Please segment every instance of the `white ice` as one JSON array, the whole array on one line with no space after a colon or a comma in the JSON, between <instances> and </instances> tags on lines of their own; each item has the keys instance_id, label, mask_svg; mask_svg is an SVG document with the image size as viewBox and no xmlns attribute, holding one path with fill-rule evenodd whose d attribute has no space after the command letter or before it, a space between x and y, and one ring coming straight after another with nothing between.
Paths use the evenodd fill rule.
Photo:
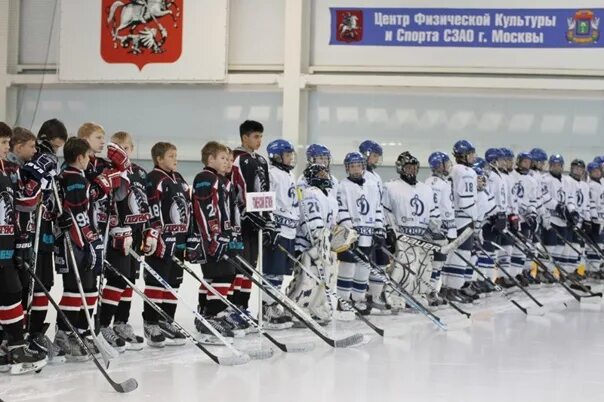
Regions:
<instances>
[{"instance_id":1,"label":"white ice","mask_svg":"<svg viewBox=\"0 0 604 402\"><path fill-rule=\"evenodd\" d=\"M283 341L314 341L316 350L306 353L284 354L277 350L273 358L233 367L219 367L191 344L180 347L167 347L160 350L147 347L141 352L127 352L114 361L109 371L117 382L132 377L138 381L139 389L123 396L115 393L91 362L48 366L39 374L23 376L0 375L0 399L7 401L134 401L145 400L169 402L198 400L212 402L243 402L394 401L500 401L509 402L602 401L604 381L601 366L604 350L604 317L600 311L600 299L580 305L559 287L548 286L533 290L536 297L546 305L545 316L525 316L502 296L491 296L470 307L472 319L468 320L448 308L436 312L449 326L447 333L438 329L421 315L410 314L388 317L369 317L373 322L387 330L383 340L360 322L338 322L328 328L334 337L340 337L357 332L367 335L368 343L353 348L334 350L306 330L273 331L274 336ZM188 277L180 291L190 304L196 305L196 287ZM142 334L141 303L135 294L131 323ZM269 343L255 335L235 341L243 349L261 345L269 347ZM179 304L176 318L194 333L192 315ZM512 296L532 313L536 306L517 290ZM224 349L213 347L217 354L227 354ZM59 295L57 284L52 294Z\"/></svg>"}]
</instances>

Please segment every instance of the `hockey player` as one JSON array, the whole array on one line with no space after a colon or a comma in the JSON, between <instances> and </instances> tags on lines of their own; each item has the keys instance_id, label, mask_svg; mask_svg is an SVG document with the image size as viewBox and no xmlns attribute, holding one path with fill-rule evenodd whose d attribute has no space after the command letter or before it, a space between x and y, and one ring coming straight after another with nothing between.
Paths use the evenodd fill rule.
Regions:
<instances>
[{"instance_id":1,"label":"hockey player","mask_svg":"<svg viewBox=\"0 0 604 402\"><path fill-rule=\"evenodd\" d=\"M223 145L211 140L204 146L201 152L204 169L194 178L192 202L196 229L194 233L200 233L201 243L188 241L186 257L190 263L200 263L204 278L221 296L228 297L235 277L235 268L223 258L227 254L231 256L242 251L243 245L240 236L240 219L233 185L226 177L229 165L229 150ZM234 337L233 326L229 321L229 314L226 310L227 306L203 285L199 287L198 312L225 337L230 338ZM201 333L203 342L220 344L217 340L210 331L201 321L196 319L195 324L197 330Z\"/></svg>"},{"instance_id":2,"label":"hockey player","mask_svg":"<svg viewBox=\"0 0 604 402\"><path fill-rule=\"evenodd\" d=\"M174 255L182 261L191 222L190 188L180 173L176 172L177 162L177 149L172 143L158 142L150 149L155 168L148 174L146 191L151 213L150 227L144 231L142 245L146 263L160 275L173 289L178 289L183 281L183 269L172 259ZM159 315L146 303L143 310L144 334L148 345L153 347L178 346L185 344L185 338L171 323L160 319ZM177 305L177 298L166 289L150 274L145 270L144 275L146 296L161 307L170 317L174 318Z\"/></svg>"},{"instance_id":3,"label":"hockey player","mask_svg":"<svg viewBox=\"0 0 604 402\"><path fill-rule=\"evenodd\" d=\"M380 202L382 202L383 188L383 181L376 169L381 163L383 152L382 147L377 143L371 140L365 140L359 146L359 151L366 159L366 168L364 176L366 186L370 189L370 193L379 194ZM382 281L374 275L370 273L367 300L369 309L375 309L380 314L389 314L390 306L387 302L383 290L384 286ZM389 263L389 258L380 247L385 246L385 228L383 224L381 227L376 227L373 235L374 249L372 255L377 265L385 269Z\"/></svg>"},{"instance_id":4,"label":"hockey player","mask_svg":"<svg viewBox=\"0 0 604 402\"><path fill-rule=\"evenodd\" d=\"M150 216L150 210L145 189L147 174L143 168L131 162L127 169L127 176L129 183L129 189L126 197L121 200L115 200L110 207L111 214L109 234L109 239L107 243L106 258L109 263L134 283L140 274L140 265L129 253L130 248L140 250L143 230L148 224ZM142 350L144 341L143 337L136 335L129 321L132 293L132 288L128 287L123 279L111 270L106 270L106 283L102 290L99 320L101 333L108 343L118 350ZM121 131L112 135L108 149L110 153L121 153L123 157L129 160L134 150L134 142L132 137L129 133ZM114 325L110 327L112 320Z\"/></svg>"},{"instance_id":5,"label":"hockey player","mask_svg":"<svg viewBox=\"0 0 604 402\"><path fill-rule=\"evenodd\" d=\"M232 168L231 179L235 188L242 221L241 233L244 246L243 257L252 265L256 266L258 255L258 235L259 229L263 229L264 243L272 245L277 235L277 230L268 213L246 212L246 193L251 192L265 192L270 190L270 182L268 170L268 164L265 158L257 153L261 145L264 128L262 124L256 121L246 120L239 127L241 146L234 150L234 163ZM235 282L233 300L240 307L247 309L251 290L251 281L238 273ZM241 320L238 325L243 329L248 329L248 324Z\"/></svg>"},{"instance_id":6,"label":"hockey player","mask_svg":"<svg viewBox=\"0 0 604 402\"><path fill-rule=\"evenodd\" d=\"M481 163L475 163L473 168L477 176L477 221L480 228L477 232L476 242L480 242L482 247L487 253L477 250L477 266L485 276L493 280L496 278L494 272L495 264L494 260L496 256L494 248L489 241L497 241L498 230L502 230L505 226L506 220L505 215L498 215L498 206L494 195L489 192L487 183L489 175L495 175L495 173L491 172L485 160L481 159ZM479 293L488 293L493 291L494 289L487 280L477 277L473 284L473 288Z\"/></svg>"},{"instance_id":7,"label":"hockey player","mask_svg":"<svg viewBox=\"0 0 604 402\"><path fill-rule=\"evenodd\" d=\"M396 160L396 170L400 178L384 184L383 204L386 221L389 226L387 230L396 232L394 236L390 235L390 239L396 238L396 234L403 234L419 238L423 237L429 233L441 233L442 225L438 208L434 201L434 194L432 188L426 184L417 181L417 175L419 171L419 160L408 152L402 152ZM429 294L430 290L424 283L429 281L431 276L430 256L423 249L397 242L388 246L394 250L399 260L409 265L416 275L404 270L399 264L393 264L390 275L393 280L402 285L409 293L425 295ZM393 309L400 309L405 308L405 303L396 293L390 293L389 297ZM429 304L433 304L438 301L428 297Z\"/></svg>"},{"instance_id":8,"label":"hockey player","mask_svg":"<svg viewBox=\"0 0 604 402\"><path fill-rule=\"evenodd\" d=\"M295 254L295 241L297 228L300 222L300 213L298 195L292 170L295 166L295 150L291 143L282 139L277 139L268 144L267 151L270 164L269 170L270 184L270 190L276 193L276 207L273 213L274 222L279 232L276 243L265 246L263 256L263 271L272 284L280 289L282 285L284 275L292 275L293 263L277 245L283 246L290 254ZM284 329L292 326L291 317L283 312L283 308L270 297L263 294L263 311L264 321L268 329Z\"/></svg>"},{"instance_id":9,"label":"hockey player","mask_svg":"<svg viewBox=\"0 0 604 402\"><path fill-rule=\"evenodd\" d=\"M51 290L54 283L54 273L55 269L54 258L55 239L54 230L55 224L53 223L57 214L57 203L49 181L42 188L42 203L40 211L41 215L40 227L36 228L38 239L38 247L36 257L36 274L47 290ZM49 300L39 287L35 285L28 322L30 345L38 350L47 352L51 363L65 361L64 353L57 345L53 345L45 333L49 324L45 323ZM35 166L45 166L49 161L53 161L54 169L50 176L58 175L58 160L55 153L64 145L68 138L67 131L63 123L55 118L44 122L38 132L36 144L36 153L32 159L40 162L32 164L32 172L41 170ZM29 285L33 283L29 278L25 283ZM29 289L24 289L24 294L29 293ZM35 238L30 241L35 243Z\"/></svg>"},{"instance_id":10,"label":"hockey player","mask_svg":"<svg viewBox=\"0 0 604 402\"><path fill-rule=\"evenodd\" d=\"M98 191L98 186L94 188L85 176L84 170L88 167L90 146L85 140L78 138L70 138L64 148L65 168L58 177L58 185L62 195L63 214L59 218L59 226L63 233L57 238L56 268L58 273L63 274L63 296L58 304L68 319L80 333L94 354L99 353L92 340L89 328L74 271L78 269L87 303L91 316L95 306L98 294L96 276L101 272L104 251L103 238L91 217L93 203L107 194ZM65 354L68 361L84 361L88 359L86 351L81 347L65 322L58 317L55 343ZM67 242L72 242L73 256Z\"/></svg>"},{"instance_id":11,"label":"hockey player","mask_svg":"<svg viewBox=\"0 0 604 402\"><path fill-rule=\"evenodd\" d=\"M380 194L371 192L372 187L366 184L364 177L366 162L365 157L358 152L351 152L346 155L343 162L348 176L339 183L337 193L338 207L337 224L354 230L359 234L358 245L359 251L367 256L371 255L373 240L376 228L383 228L383 221ZM352 299L353 304L365 314L369 314L370 310L367 305L365 298L370 272L367 264L360 262L355 255L348 251L338 254L339 265L338 269L337 290L338 295L346 300ZM338 303L338 308L342 307Z\"/></svg>"},{"instance_id":12,"label":"hockey player","mask_svg":"<svg viewBox=\"0 0 604 402\"><path fill-rule=\"evenodd\" d=\"M551 217L550 222L544 222L543 245L551 255L555 262L562 265L569 265L564 257L565 242L560 238L570 239L569 230L569 226L578 224L580 221L580 215L576 207L574 186L568 177L563 175L564 159L560 154L552 154L549 158L549 173L545 176L544 181L547 186L547 191L550 196L544 205ZM570 269L575 269L571 265Z\"/></svg>"},{"instance_id":13,"label":"hockey player","mask_svg":"<svg viewBox=\"0 0 604 402\"><path fill-rule=\"evenodd\" d=\"M517 201L519 221L519 225L518 229L512 228L512 231L519 231L525 238L532 239L537 227L537 208L540 202L540 188L538 182L529 173L532 162L531 154L528 152L518 152L516 160L516 169L509 174L513 179L512 194ZM529 275L528 267L525 263L525 256L516 247L512 253L511 262L511 274L514 275L521 285L526 286L530 283L528 279Z\"/></svg>"},{"instance_id":14,"label":"hockey player","mask_svg":"<svg viewBox=\"0 0 604 402\"><path fill-rule=\"evenodd\" d=\"M432 153L428 159L428 163L432 172L431 176L427 178L425 183L432 189L435 205L438 209L439 215L436 219L441 221L440 231L436 231L433 235L434 240L444 245L452 241L457 237L457 233L455 223L455 218L452 201L452 192L451 183L448 178L451 167L451 161L447 154L439 151ZM446 299L442 298L439 294L442 285L441 276L442 269L448 255L436 252L433 256L430 282L436 291L428 293L427 298L430 305L435 306L446 304Z\"/></svg>"},{"instance_id":15,"label":"hockey player","mask_svg":"<svg viewBox=\"0 0 604 402\"><path fill-rule=\"evenodd\" d=\"M602 226L604 222L604 186L601 181L602 175L601 163L596 162L592 162L587 165L587 169L589 176L589 192L591 211L590 215L591 221L591 225L584 225L583 228L588 237L603 250L604 248L604 236L602 236ZM585 256L591 269L587 271L588 276L594 279L604 279L603 271L601 269L602 259L597 250L587 246Z\"/></svg>"},{"instance_id":16,"label":"hockey player","mask_svg":"<svg viewBox=\"0 0 604 402\"><path fill-rule=\"evenodd\" d=\"M24 340L24 328L21 281L17 270L19 265L14 262L16 234L18 234L18 218L15 211L15 202L16 188L4 167L4 161L7 157L12 131L9 126L0 121L0 191L2 195L1 205L3 209L0 224L0 323L2 329L0 333L0 371L9 371L13 374L20 374L38 370L45 366L47 362L46 355L42 352L30 349ZM28 269L23 266L19 269Z\"/></svg>"},{"instance_id":17,"label":"hockey player","mask_svg":"<svg viewBox=\"0 0 604 402\"><path fill-rule=\"evenodd\" d=\"M452 182L453 204L458 235L468 228L475 228L477 219L477 179L476 174L472 168L475 158L475 148L468 140L461 140L454 143L453 152L456 162L451 171L450 177ZM443 296L448 299L465 303L468 299L459 296L459 292L472 298L478 298L477 294L469 289L470 282L466 282L466 278L470 278L473 272L456 253L450 253L442 271L443 283ZM473 247L473 238L469 237L456 251L461 254L469 261Z\"/></svg>"},{"instance_id":18,"label":"hockey player","mask_svg":"<svg viewBox=\"0 0 604 402\"><path fill-rule=\"evenodd\" d=\"M36 137L28 130L17 127L13 131L13 135L10 142L10 151L7 156L7 160L20 167L26 162L30 161L37 152L36 145Z\"/></svg>"},{"instance_id":19,"label":"hockey player","mask_svg":"<svg viewBox=\"0 0 604 402\"><path fill-rule=\"evenodd\" d=\"M592 220L591 215L594 208L591 204L592 200L589 195L589 184L583 180L585 173L585 161L578 159L574 159L571 163L571 167L569 175L570 181L575 186L575 200L577 211L580 216L580 221L575 225L577 229L583 230L587 233L591 232L592 228ZM581 251L580 255L569 246L565 247L565 257L568 263L572 265L575 275L572 275L577 279L583 279L585 276L585 267L581 264L581 260L583 253L583 239L575 232L573 227L569 227L569 236L574 249Z\"/></svg>"},{"instance_id":20,"label":"hockey player","mask_svg":"<svg viewBox=\"0 0 604 402\"><path fill-rule=\"evenodd\" d=\"M317 276L323 278L326 282L331 283L334 273L331 269L333 265L329 232L331 232L330 221L337 211L333 211L328 192L332 183L329 172L326 166L321 164L309 164L303 173L306 186L301 189L302 194L300 202L300 223L297 230L296 239L296 252L302 255L302 263L314 271ZM331 319L331 302L322 288L298 267L294 271L293 278L287 289L287 295L321 324L327 324ZM294 326L298 328L299 324L294 318Z\"/></svg>"}]
</instances>

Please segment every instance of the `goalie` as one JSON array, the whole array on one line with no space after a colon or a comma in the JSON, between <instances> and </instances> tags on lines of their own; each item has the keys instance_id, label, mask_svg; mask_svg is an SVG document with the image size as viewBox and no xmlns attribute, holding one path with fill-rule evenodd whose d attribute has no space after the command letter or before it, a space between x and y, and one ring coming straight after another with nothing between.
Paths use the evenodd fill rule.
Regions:
<instances>
[{"instance_id":1,"label":"goalie","mask_svg":"<svg viewBox=\"0 0 604 402\"><path fill-rule=\"evenodd\" d=\"M297 255L301 255L301 264L309 268L325 282L329 284L333 281L334 271L334 263L332 250L337 251L348 248L356 239L355 232L339 229L332 234L332 217L335 212L331 206L328 193L331 183L329 172L326 166L318 164L311 164L304 170L304 176L307 186L301 189L300 204L301 220L297 230L295 247ZM327 324L332 318L331 303L322 286L317 286L316 282L296 265L293 275L293 279L287 289L287 295L306 311L317 321L321 324ZM294 327L301 325L294 318Z\"/></svg>"}]
</instances>

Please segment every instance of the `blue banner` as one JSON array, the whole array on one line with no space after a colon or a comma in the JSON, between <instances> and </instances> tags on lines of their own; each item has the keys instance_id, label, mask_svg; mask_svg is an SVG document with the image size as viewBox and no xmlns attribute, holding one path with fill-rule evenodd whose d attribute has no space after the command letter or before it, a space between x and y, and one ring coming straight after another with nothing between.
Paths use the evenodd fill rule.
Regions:
<instances>
[{"instance_id":1,"label":"blue banner","mask_svg":"<svg viewBox=\"0 0 604 402\"><path fill-rule=\"evenodd\" d=\"M601 35L601 23L604 12L604 8L592 9L466 9L444 8L330 8L331 16L331 45L439 47L531 48L604 48L604 41Z\"/></svg>"}]
</instances>

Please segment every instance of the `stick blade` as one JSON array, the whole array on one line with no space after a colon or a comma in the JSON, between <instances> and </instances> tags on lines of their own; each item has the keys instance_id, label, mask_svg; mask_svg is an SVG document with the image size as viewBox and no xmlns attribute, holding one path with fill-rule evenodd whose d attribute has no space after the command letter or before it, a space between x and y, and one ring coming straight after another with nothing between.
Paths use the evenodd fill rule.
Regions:
<instances>
[{"instance_id":1,"label":"stick blade","mask_svg":"<svg viewBox=\"0 0 604 402\"><path fill-rule=\"evenodd\" d=\"M138 382L133 378L131 378L121 383L112 383L113 387L117 392L122 393L128 393L133 391L137 389L138 387Z\"/></svg>"},{"instance_id":2,"label":"stick blade","mask_svg":"<svg viewBox=\"0 0 604 402\"><path fill-rule=\"evenodd\" d=\"M301 343L287 344L286 346L287 352L296 353L309 352L315 349L315 343L311 342L299 342Z\"/></svg>"},{"instance_id":3,"label":"stick blade","mask_svg":"<svg viewBox=\"0 0 604 402\"><path fill-rule=\"evenodd\" d=\"M119 356L119 352L112 347L102 336L97 336L95 344L101 354L107 369L111 361Z\"/></svg>"},{"instance_id":4,"label":"stick blade","mask_svg":"<svg viewBox=\"0 0 604 402\"><path fill-rule=\"evenodd\" d=\"M334 342L334 347L339 348L344 348L349 347L356 346L364 342L365 340L364 336L361 334L354 334L350 336L345 338L339 339Z\"/></svg>"},{"instance_id":5,"label":"stick blade","mask_svg":"<svg viewBox=\"0 0 604 402\"><path fill-rule=\"evenodd\" d=\"M218 363L221 365L229 366L242 365L248 363L251 359L252 358L248 355L243 354L239 355L229 355L231 356L218 357Z\"/></svg>"}]
</instances>

